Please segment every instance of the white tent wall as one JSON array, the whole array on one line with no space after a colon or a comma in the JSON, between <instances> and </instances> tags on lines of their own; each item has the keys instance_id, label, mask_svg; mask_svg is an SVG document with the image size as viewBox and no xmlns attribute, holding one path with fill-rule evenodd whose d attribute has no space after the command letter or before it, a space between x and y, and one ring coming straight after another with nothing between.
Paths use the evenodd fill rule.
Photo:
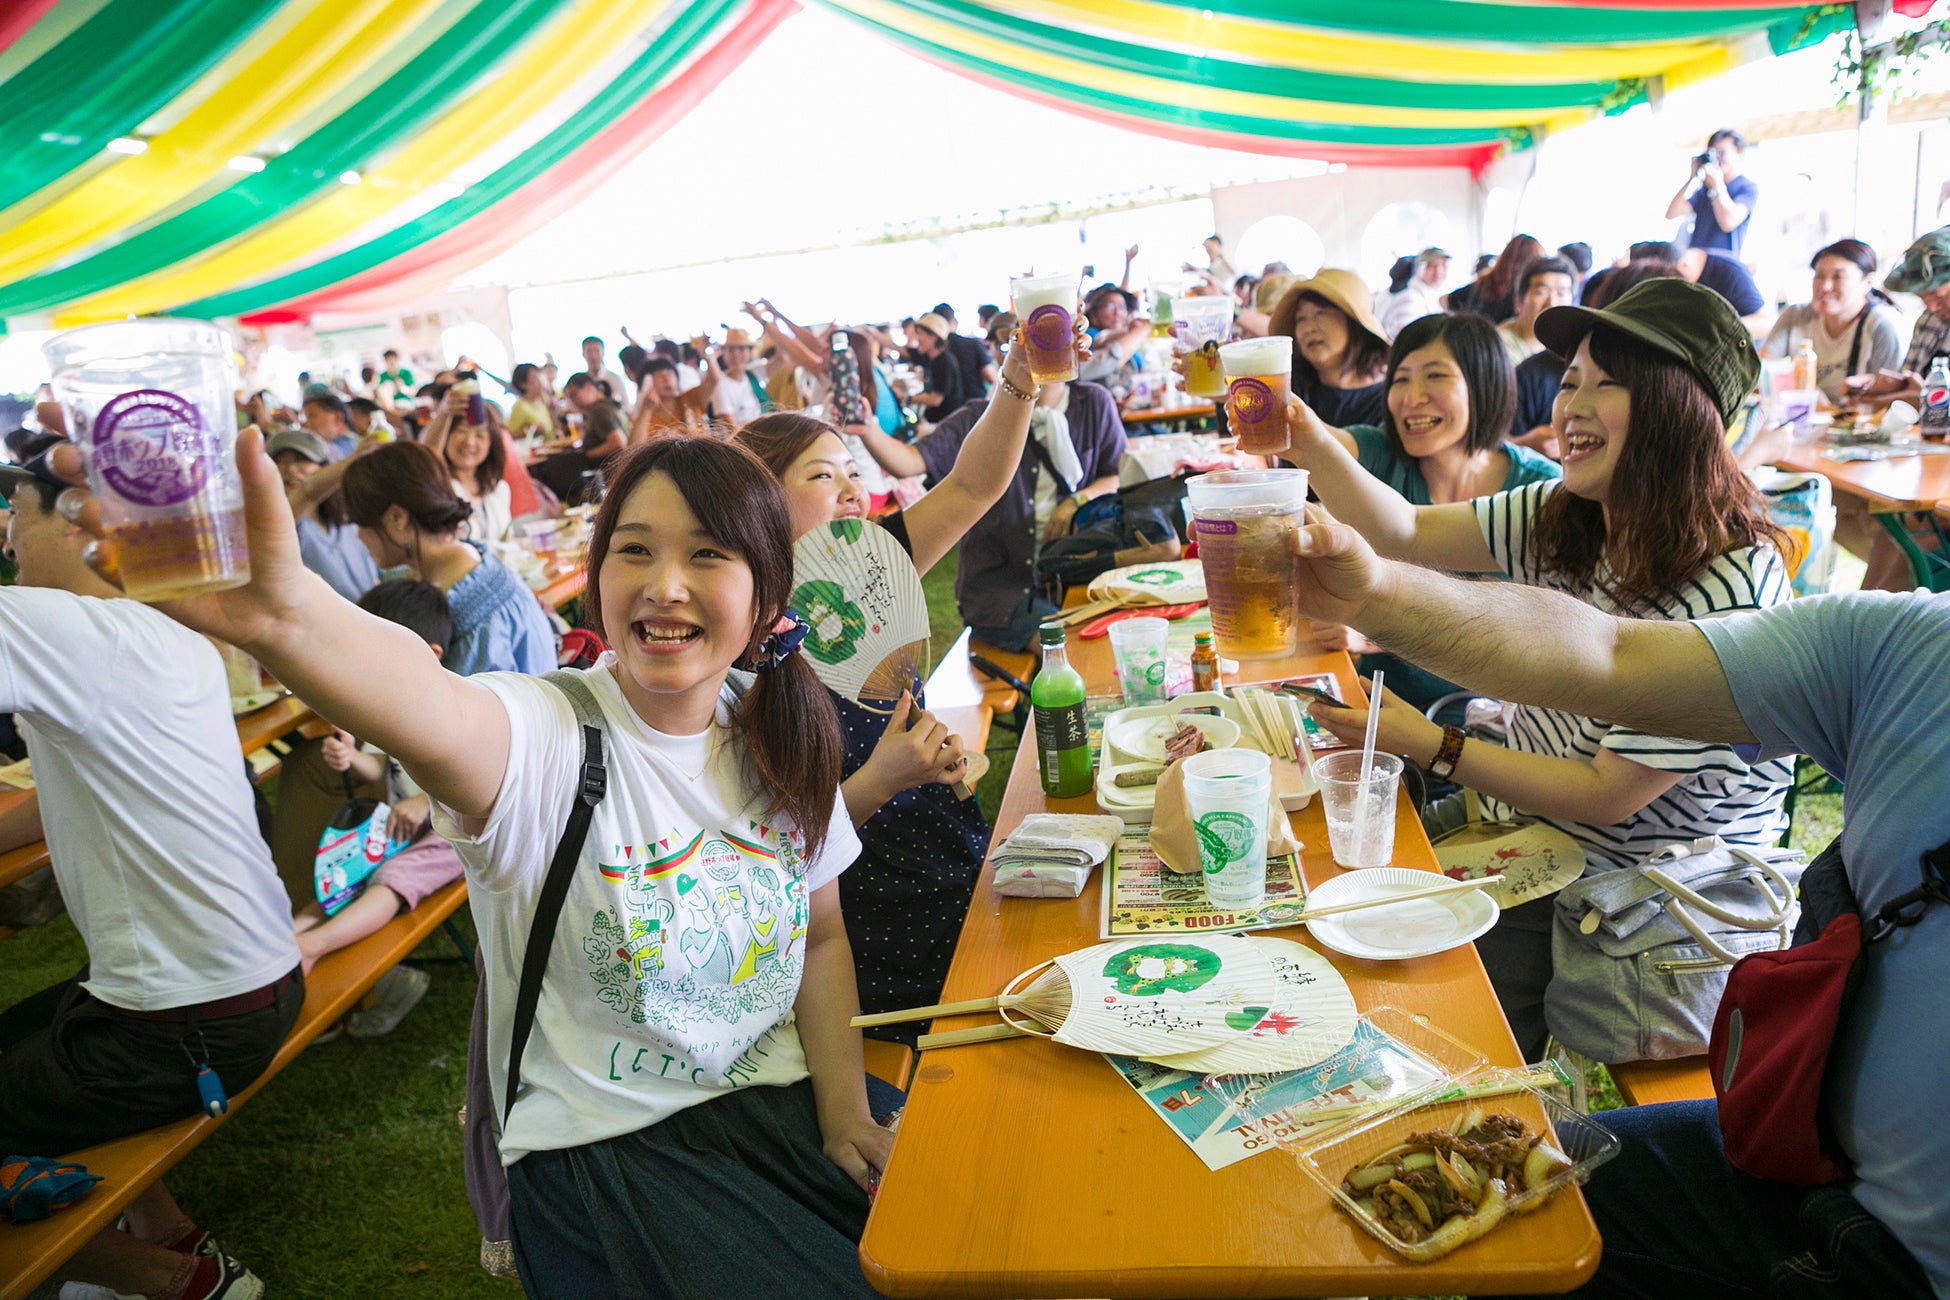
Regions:
<instances>
[{"instance_id":1,"label":"white tent wall","mask_svg":"<svg viewBox=\"0 0 1950 1300\"><path fill-rule=\"evenodd\" d=\"M1356 168L1331 171L1318 177L1215 187L1211 195L1216 226L1239 272L1256 274L1267 260L1285 260L1294 272L1310 274L1323 265L1357 270L1373 287L1385 286L1393 259L1438 244L1463 259L1482 243L1478 189L1469 172L1460 168ZM1315 238L1310 239L1294 222L1304 223ZM1257 256L1263 248L1273 256Z\"/></svg>"}]
</instances>

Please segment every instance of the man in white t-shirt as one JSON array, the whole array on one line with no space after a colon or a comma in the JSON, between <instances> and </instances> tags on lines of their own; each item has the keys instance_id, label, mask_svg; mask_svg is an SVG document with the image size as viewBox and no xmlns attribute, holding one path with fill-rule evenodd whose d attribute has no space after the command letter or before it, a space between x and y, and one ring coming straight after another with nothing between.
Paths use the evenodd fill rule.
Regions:
<instances>
[{"instance_id":1,"label":"man in white t-shirt","mask_svg":"<svg viewBox=\"0 0 1950 1300\"><path fill-rule=\"evenodd\" d=\"M35 767L36 810L8 819L0 850L45 837L53 872L90 959L81 974L0 1012L0 1152L53 1157L200 1113L199 1068L209 1066L225 1095L234 1095L262 1074L298 1016L304 994L290 912L257 823L234 729L223 661L211 643L101 581L82 558L87 535L54 510L63 486L41 456L27 466L0 466L0 491L10 504L5 549L19 569L19 586L0 588L0 711L15 713ZM74 1255L66 1275L117 1292L150 1296L255 1300L263 1284L192 1224L158 1183L128 1206L126 1232L105 1231Z\"/></svg>"}]
</instances>

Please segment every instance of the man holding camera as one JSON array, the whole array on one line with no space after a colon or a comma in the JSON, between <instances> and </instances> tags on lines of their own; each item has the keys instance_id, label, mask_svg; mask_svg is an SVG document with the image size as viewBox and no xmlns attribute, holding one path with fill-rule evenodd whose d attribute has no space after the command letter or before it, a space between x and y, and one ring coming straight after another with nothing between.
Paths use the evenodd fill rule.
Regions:
<instances>
[{"instance_id":1,"label":"man holding camera","mask_svg":"<svg viewBox=\"0 0 1950 1300\"><path fill-rule=\"evenodd\" d=\"M1688 248L1724 250L1739 259L1758 193L1755 181L1743 174L1744 140L1733 128L1723 128L1710 135L1706 151L1692 158L1692 174L1670 202L1666 216L1674 220L1691 212L1695 220Z\"/></svg>"}]
</instances>

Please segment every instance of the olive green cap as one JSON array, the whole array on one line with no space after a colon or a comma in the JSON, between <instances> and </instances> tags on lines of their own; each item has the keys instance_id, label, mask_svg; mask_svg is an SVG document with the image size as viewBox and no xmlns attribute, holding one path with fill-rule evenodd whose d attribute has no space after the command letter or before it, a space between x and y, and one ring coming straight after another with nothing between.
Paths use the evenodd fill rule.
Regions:
<instances>
[{"instance_id":1,"label":"olive green cap","mask_svg":"<svg viewBox=\"0 0 1950 1300\"><path fill-rule=\"evenodd\" d=\"M1643 281L1602 310L1578 306L1554 307L1540 314L1535 327L1538 338L1557 355L1568 360L1586 335L1598 328L1611 329L1679 362L1700 382L1726 422L1730 423L1757 386L1761 367L1751 334L1730 303L1714 290L1684 279L1663 278Z\"/></svg>"}]
</instances>

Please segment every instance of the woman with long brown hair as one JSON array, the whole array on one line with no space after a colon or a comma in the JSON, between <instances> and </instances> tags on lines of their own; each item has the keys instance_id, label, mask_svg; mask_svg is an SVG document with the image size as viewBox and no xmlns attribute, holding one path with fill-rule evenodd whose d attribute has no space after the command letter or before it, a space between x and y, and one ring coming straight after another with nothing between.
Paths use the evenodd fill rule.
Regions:
<instances>
[{"instance_id":1,"label":"woman with long brown hair","mask_svg":"<svg viewBox=\"0 0 1950 1300\"><path fill-rule=\"evenodd\" d=\"M1608 612L1639 618L1687 620L1779 604L1791 596L1776 529L1725 445L1725 424L1752 392L1759 366L1748 332L1721 296L1682 279L1643 282L1604 310L1560 306L1539 317L1538 333L1568 364L1552 417L1564 453L1562 478L1449 505L1415 507L1367 473L1304 408L1292 408L1293 458L1308 468L1323 503L1386 555L1453 572L1478 572L1567 591ZM1765 847L1777 841L1786 821L1780 807L1793 771L1788 761L1752 762L1731 748L1649 736L1593 718L1528 706L1516 708L1506 747L1468 740L1390 697L1381 712L1379 745L1425 766L1444 756L1442 775L1486 796L1485 816L1542 821L1568 833L1583 848L1588 873L1629 867L1666 843L1717 834L1731 844ZM1550 980L1550 899L1512 908L1478 946L1521 1046L1534 1056L1545 1039L1544 994ZM1315 710L1321 722L1343 737L1362 738L1366 710ZM1461 823L1464 807L1457 797L1435 803L1424 817L1436 831Z\"/></svg>"},{"instance_id":2,"label":"woman with long brown hair","mask_svg":"<svg viewBox=\"0 0 1950 1300\"><path fill-rule=\"evenodd\" d=\"M445 671L413 634L356 609L303 569L288 505L254 430L237 441L253 556L247 586L170 606L176 618L252 653L319 710L397 759L434 801L436 827L460 852L481 940L487 1039L520 1276L528 1295L752 1295L783 1291L872 1300L856 1257L874 1171L885 1167L893 1138L869 1114L852 971L836 884L858 847L838 793L839 739L830 703L797 650L801 628L786 613L793 564L785 501L773 477L746 450L707 438L669 434L625 455L591 533L589 602L614 649L592 668L547 679L501 672L468 678ZM583 832L565 873L550 869L574 807ZM539 920L550 877L562 881L558 919ZM697 1242L734 1232L739 1249L699 1253Z\"/></svg>"},{"instance_id":3,"label":"woman with long brown hair","mask_svg":"<svg viewBox=\"0 0 1950 1300\"><path fill-rule=\"evenodd\" d=\"M1523 275L1530 265L1544 255L1544 247L1537 239L1526 234L1517 234L1509 240L1489 268L1470 283L1450 293L1444 302L1449 312L1473 312L1499 325L1517 315L1516 294Z\"/></svg>"}]
</instances>

